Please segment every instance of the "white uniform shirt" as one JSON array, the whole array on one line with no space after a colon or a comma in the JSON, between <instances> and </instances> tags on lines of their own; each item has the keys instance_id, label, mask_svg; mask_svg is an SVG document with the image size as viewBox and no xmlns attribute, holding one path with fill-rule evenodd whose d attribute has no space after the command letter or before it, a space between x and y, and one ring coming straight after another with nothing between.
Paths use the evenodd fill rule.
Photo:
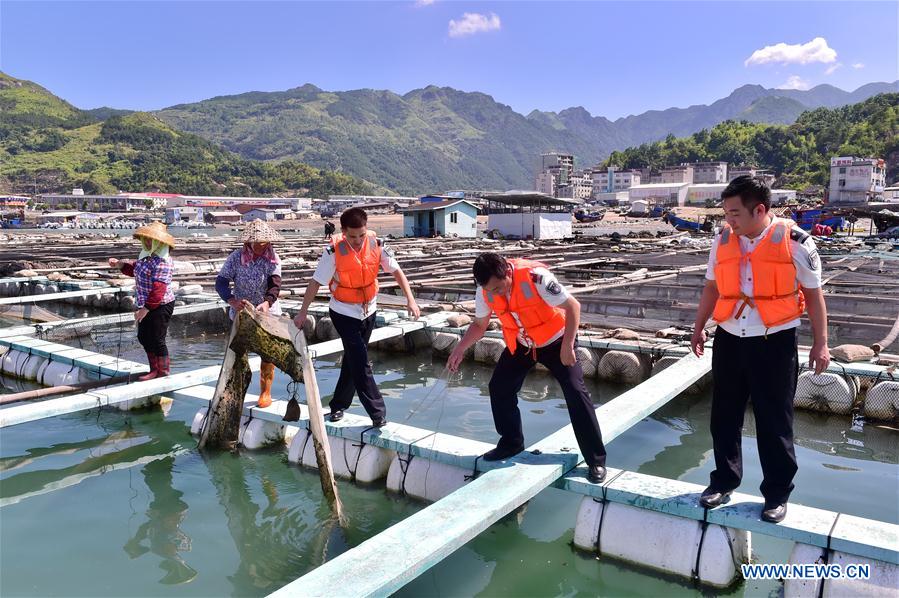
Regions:
<instances>
[{"instance_id":1,"label":"white uniform shirt","mask_svg":"<svg viewBox=\"0 0 899 598\"><path fill-rule=\"evenodd\" d=\"M821 262L813 238L799 227L794 226L791 231L790 244L793 263L796 269L798 284L806 288L818 288L822 286L821 273ZM797 327L801 324L799 318L778 326L766 328L757 310L747 305L738 321L734 316L743 302L738 301L730 318L719 324L726 332L741 337L761 336ZM741 291L749 297L753 294L752 272L751 263L747 260L742 260L740 271ZM770 223L757 238L752 239L738 235L741 251L744 255L751 253L769 231ZM711 249L705 278L711 281L715 280L714 268L720 235L715 238Z\"/></svg>"},{"instance_id":2,"label":"white uniform shirt","mask_svg":"<svg viewBox=\"0 0 899 598\"><path fill-rule=\"evenodd\" d=\"M377 296L373 297L368 303L360 304L340 302L332 296L329 303L329 308L340 314L362 320L372 315L377 307ZM339 280L336 271L336 259L332 245L327 245L313 275L313 280L326 287L330 285L332 279ZM380 268L387 273L393 273L401 269L391 250L384 246L383 241L379 237L378 244L381 248Z\"/></svg>"},{"instance_id":3,"label":"white uniform shirt","mask_svg":"<svg viewBox=\"0 0 899 598\"><path fill-rule=\"evenodd\" d=\"M532 269L532 280L540 297L551 306L556 307L564 303L571 295L563 285L558 282L556 278L547 268L538 267ZM475 318L482 318L490 316L492 312L490 305L486 301L482 287L478 285L476 289L475 300ZM543 347L553 343L564 335L564 328L546 342L537 346ZM530 346L527 340L519 333L518 342L525 346ZM516 313L512 311L512 314L521 329L521 324ZM506 301L511 298L507 294Z\"/></svg>"}]
</instances>

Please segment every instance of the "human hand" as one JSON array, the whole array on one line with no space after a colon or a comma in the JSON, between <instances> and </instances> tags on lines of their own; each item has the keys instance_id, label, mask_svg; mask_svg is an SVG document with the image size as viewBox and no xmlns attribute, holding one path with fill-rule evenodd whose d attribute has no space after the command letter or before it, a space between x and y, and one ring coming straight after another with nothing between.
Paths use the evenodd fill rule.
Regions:
<instances>
[{"instance_id":1,"label":"human hand","mask_svg":"<svg viewBox=\"0 0 899 598\"><path fill-rule=\"evenodd\" d=\"M109 258L108 263L111 268L118 268L119 266L120 260L116 258Z\"/></svg>"},{"instance_id":2,"label":"human hand","mask_svg":"<svg viewBox=\"0 0 899 598\"><path fill-rule=\"evenodd\" d=\"M139 323L148 315L149 311L146 307L141 307L136 311L134 316L137 323Z\"/></svg>"},{"instance_id":3,"label":"human hand","mask_svg":"<svg viewBox=\"0 0 899 598\"><path fill-rule=\"evenodd\" d=\"M269 313L269 309L270 307L268 302L267 301L263 301L263 302L256 306L255 309L260 312L264 314L268 314Z\"/></svg>"},{"instance_id":4,"label":"human hand","mask_svg":"<svg viewBox=\"0 0 899 598\"><path fill-rule=\"evenodd\" d=\"M691 340L691 348L693 353L698 357L702 357L704 353L704 345L707 340L707 334L704 328L697 327L694 330Z\"/></svg>"},{"instance_id":5,"label":"human hand","mask_svg":"<svg viewBox=\"0 0 899 598\"><path fill-rule=\"evenodd\" d=\"M567 367L574 366L577 360L573 345L563 346L560 352L560 359L561 363Z\"/></svg>"},{"instance_id":6,"label":"human hand","mask_svg":"<svg viewBox=\"0 0 899 598\"><path fill-rule=\"evenodd\" d=\"M302 329L307 319L307 315L306 312L302 310L296 314L293 321L297 329Z\"/></svg>"},{"instance_id":7,"label":"human hand","mask_svg":"<svg viewBox=\"0 0 899 598\"><path fill-rule=\"evenodd\" d=\"M418 320L421 314L420 309L414 299L409 299L407 303L407 309L413 320Z\"/></svg>"},{"instance_id":8,"label":"human hand","mask_svg":"<svg viewBox=\"0 0 899 598\"><path fill-rule=\"evenodd\" d=\"M461 351L457 345L457 348L453 350L447 361L446 366L449 371L454 373L457 372L461 363L464 358L464 351Z\"/></svg>"},{"instance_id":9,"label":"human hand","mask_svg":"<svg viewBox=\"0 0 899 598\"><path fill-rule=\"evenodd\" d=\"M814 369L815 374L820 374L827 369L831 361L829 351L826 343L821 343L815 342L809 352L809 367Z\"/></svg>"}]
</instances>

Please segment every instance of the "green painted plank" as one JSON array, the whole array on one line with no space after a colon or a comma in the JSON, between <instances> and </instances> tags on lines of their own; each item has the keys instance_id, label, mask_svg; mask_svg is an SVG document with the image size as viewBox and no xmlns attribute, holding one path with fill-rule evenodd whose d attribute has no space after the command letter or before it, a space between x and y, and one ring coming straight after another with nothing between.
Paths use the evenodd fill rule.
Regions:
<instances>
[{"instance_id":1,"label":"green painted plank","mask_svg":"<svg viewBox=\"0 0 899 598\"><path fill-rule=\"evenodd\" d=\"M339 593L355 596L384 596L394 592L456 550L499 519L533 497L575 466L581 460L569 425L533 446L540 454L525 452L487 472L455 492L328 562L276 592L272 596L330 596L336 592L335 580L339 580ZM711 355L710 351L701 359L687 357L634 389L617 397L598 410L605 441L609 442L632 425L672 398L709 370ZM352 565L354 573L351 577L344 574ZM352 564L365 563L364 569Z\"/></svg>"},{"instance_id":2,"label":"green painted plank","mask_svg":"<svg viewBox=\"0 0 899 598\"><path fill-rule=\"evenodd\" d=\"M557 457L530 455L518 462L486 473L455 492L335 558L295 581L272 593L272 597L301 596L305 597L324 596L386 596L399 589L429 568L442 560L505 515L540 492L563 472L564 466Z\"/></svg>"},{"instance_id":3,"label":"green painted plank","mask_svg":"<svg viewBox=\"0 0 899 598\"><path fill-rule=\"evenodd\" d=\"M101 326L125 322L128 323L133 322L133 311L125 313L82 318L76 318L58 321L0 329L0 345L3 339L8 339L14 336L30 336L46 332L61 326L69 326L80 324L94 326ZM226 304L220 300L216 302L208 302L184 305L175 307L173 312L174 316L223 308Z\"/></svg>"},{"instance_id":4,"label":"green painted plank","mask_svg":"<svg viewBox=\"0 0 899 598\"><path fill-rule=\"evenodd\" d=\"M571 471L554 483L555 487L600 499L605 494L609 501L699 521L703 519L704 510L697 503L704 486L610 468L605 487L586 481L586 468L581 467ZM764 499L736 492L729 504L709 512L708 520L712 523L821 547L827 547L827 538L838 513L791 503L788 516L782 524L771 524L758 518ZM435 446L430 446L429 430L390 422L384 429L366 432L363 437L365 443L406 454L410 454L466 469L473 468L475 457L492 448L492 444L441 434ZM832 547L850 554L893 563L899 562L897 552L897 532L899 525L850 516L842 514L833 536ZM287 401L276 401L267 410L255 407L256 397L248 394L243 415L280 424L304 428L308 427L308 419L287 423L281 421ZM340 423L325 423L329 435L359 441L360 434L370 426L368 418L347 413ZM206 405L215 389L207 386L177 390L169 395L177 399L191 399ZM508 465L479 462L477 471L482 472Z\"/></svg>"},{"instance_id":5,"label":"green painted plank","mask_svg":"<svg viewBox=\"0 0 899 598\"><path fill-rule=\"evenodd\" d=\"M831 547L835 550L863 556L892 563L899 564L899 526L883 523L846 514L842 514L834 529L832 538Z\"/></svg>"},{"instance_id":6,"label":"green painted plank","mask_svg":"<svg viewBox=\"0 0 899 598\"><path fill-rule=\"evenodd\" d=\"M608 442L657 410L710 371L711 367L711 351L707 350L701 359L690 354L674 364L600 407L596 411L604 439ZM573 427L569 424L538 443L535 447L544 452L577 450Z\"/></svg>"},{"instance_id":7,"label":"green painted plank","mask_svg":"<svg viewBox=\"0 0 899 598\"><path fill-rule=\"evenodd\" d=\"M0 298L0 305L28 304L40 302L55 301L63 299L94 295L98 294L103 295L132 290L134 287L106 287L83 290L46 294L12 297L4 297Z\"/></svg>"},{"instance_id":8,"label":"green painted plank","mask_svg":"<svg viewBox=\"0 0 899 598\"><path fill-rule=\"evenodd\" d=\"M82 411L144 397L167 393L179 388L212 382L218 378L220 366L216 365L192 371L146 381L114 386L85 393L32 403L13 405L0 410L0 428L56 416ZM260 360L257 356L249 360L254 371L259 369Z\"/></svg>"},{"instance_id":9,"label":"green painted plank","mask_svg":"<svg viewBox=\"0 0 899 598\"><path fill-rule=\"evenodd\" d=\"M86 410L101 406L168 392L181 388L204 384L217 379L220 371L220 364L186 373L176 374L148 381L113 387L105 391L99 391L23 405L14 405L0 410L0 428L54 416ZM422 329L430 322L440 322L446 314L434 314L417 321L405 322L377 329L372 334L371 342L401 335L414 330ZM89 371L95 371L97 366L106 373L118 371L115 364L123 363L107 356L92 354L90 363L85 361ZM340 339L309 346L316 356L342 352ZM250 362L254 370L259 369L259 357L251 357ZM38 339L25 337L24 342L33 343ZM58 345L64 350L73 350L69 347ZM10 343L11 339L4 339L0 343ZM107 361L96 361L101 358Z\"/></svg>"}]
</instances>

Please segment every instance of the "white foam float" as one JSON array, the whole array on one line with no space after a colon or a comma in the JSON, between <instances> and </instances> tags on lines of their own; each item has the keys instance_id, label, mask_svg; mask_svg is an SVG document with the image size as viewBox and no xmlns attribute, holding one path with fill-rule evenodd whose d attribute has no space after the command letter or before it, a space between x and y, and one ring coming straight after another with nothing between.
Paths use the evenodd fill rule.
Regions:
<instances>
[{"instance_id":1,"label":"white foam float","mask_svg":"<svg viewBox=\"0 0 899 598\"><path fill-rule=\"evenodd\" d=\"M394 454L392 451L354 440L337 437L329 437L328 441L330 449L331 461L334 475L343 479L353 479L358 482L369 483L382 479L387 475ZM288 461L312 468L318 468L311 433L305 429L300 429L294 436L288 452Z\"/></svg>"},{"instance_id":2,"label":"white foam float","mask_svg":"<svg viewBox=\"0 0 899 598\"><path fill-rule=\"evenodd\" d=\"M870 388L866 394L864 406L864 413L867 418L878 420L892 420L899 417L899 382L893 381L881 381Z\"/></svg>"},{"instance_id":3,"label":"white foam float","mask_svg":"<svg viewBox=\"0 0 899 598\"><path fill-rule=\"evenodd\" d=\"M648 361L644 356L626 351L610 350L602 356L597 367L597 375L600 379L611 382L633 385L642 382L648 377L650 369Z\"/></svg>"},{"instance_id":4,"label":"white foam float","mask_svg":"<svg viewBox=\"0 0 899 598\"><path fill-rule=\"evenodd\" d=\"M698 577L705 584L721 588L729 586L741 573L740 564L749 562L751 551L751 536L749 532L709 524L703 537L702 522L621 504L608 502L604 504L590 497L583 497L578 510L574 538L574 546L586 551L595 552L631 563L690 579L698 563Z\"/></svg>"},{"instance_id":5,"label":"white foam float","mask_svg":"<svg viewBox=\"0 0 899 598\"><path fill-rule=\"evenodd\" d=\"M496 364L506 347L503 340L489 337L478 339L474 346L474 361L487 364Z\"/></svg>"},{"instance_id":6,"label":"white foam float","mask_svg":"<svg viewBox=\"0 0 899 598\"><path fill-rule=\"evenodd\" d=\"M796 408L839 414L848 414L851 410L858 392L858 382L851 377L847 378L837 374L829 373L816 374L809 371L801 374L798 378L794 402Z\"/></svg>"},{"instance_id":7,"label":"white foam float","mask_svg":"<svg viewBox=\"0 0 899 598\"><path fill-rule=\"evenodd\" d=\"M868 565L870 575L868 579L785 579L784 595L793 598L835 598L849 596L861 598L868 597L896 596L899 585L899 566L893 564L835 551L830 554L827 563L837 565L846 573L848 565ZM813 563L824 563L824 548L799 543L795 543L789 558L789 563L803 565Z\"/></svg>"},{"instance_id":8,"label":"white foam float","mask_svg":"<svg viewBox=\"0 0 899 598\"><path fill-rule=\"evenodd\" d=\"M386 483L388 490L401 493L421 499L431 501L437 501L465 485L467 477L471 475L471 470L461 468L414 456L396 454L390 464Z\"/></svg>"}]
</instances>

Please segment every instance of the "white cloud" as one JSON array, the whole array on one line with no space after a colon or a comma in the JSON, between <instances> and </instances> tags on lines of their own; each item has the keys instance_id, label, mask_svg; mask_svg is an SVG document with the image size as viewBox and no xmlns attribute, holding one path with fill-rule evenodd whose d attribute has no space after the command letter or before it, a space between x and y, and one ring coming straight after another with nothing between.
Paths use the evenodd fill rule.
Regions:
<instances>
[{"instance_id":1,"label":"white cloud","mask_svg":"<svg viewBox=\"0 0 899 598\"><path fill-rule=\"evenodd\" d=\"M415 0L415 6L418 7L430 6L430 5L434 4L435 0Z\"/></svg>"},{"instance_id":2,"label":"white cloud","mask_svg":"<svg viewBox=\"0 0 899 598\"><path fill-rule=\"evenodd\" d=\"M825 70L825 75L830 75L843 66L842 63L836 63Z\"/></svg>"},{"instance_id":3,"label":"white cloud","mask_svg":"<svg viewBox=\"0 0 899 598\"><path fill-rule=\"evenodd\" d=\"M788 79L784 84L778 86L778 89L801 90L806 90L810 88L810 85L808 81L804 80L798 75L791 75Z\"/></svg>"},{"instance_id":4,"label":"white cloud","mask_svg":"<svg viewBox=\"0 0 899 598\"><path fill-rule=\"evenodd\" d=\"M449 33L450 37L461 37L489 31L499 30L501 26L500 18L494 12L487 15L477 13L464 13L461 20L449 20Z\"/></svg>"},{"instance_id":5,"label":"white cloud","mask_svg":"<svg viewBox=\"0 0 899 598\"><path fill-rule=\"evenodd\" d=\"M836 62L837 52L829 47L826 40L821 37L817 37L806 44L787 44L782 42L774 45L767 46L754 52L744 63L745 66L758 65L770 63L793 64L805 64L817 62L826 63Z\"/></svg>"},{"instance_id":6,"label":"white cloud","mask_svg":"<svg viewBox=\"0 0 899 598\"><path fill-rule=\"evenodd\" d=\"M860 63L855 63L851 66L855 69L862 69L866 66L864 65L866 64L858 62Z\"/></svg>"}]
</instances>

